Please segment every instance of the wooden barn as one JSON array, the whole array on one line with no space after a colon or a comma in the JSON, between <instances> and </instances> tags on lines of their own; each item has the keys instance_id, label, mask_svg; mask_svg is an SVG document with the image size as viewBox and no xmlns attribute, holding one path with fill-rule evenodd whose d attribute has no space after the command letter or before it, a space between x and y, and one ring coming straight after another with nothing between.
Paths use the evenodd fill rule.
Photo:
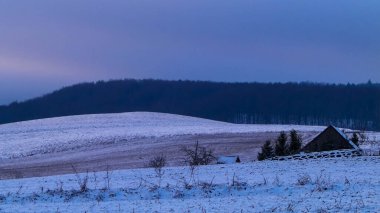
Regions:
<instances>
[{"instance_id":1,"label":"wooden barn","mask_svg":"<svg viewBox=\"0 0 380 213\"><path fill-rule=\"evenodd\" d=\"M314 152L329 151L333 150L350 149L354 149L359 150L359 147L352 142L341 130L331 125L310 142L302 148L302 151L307 153Z\"/></svg>"}]
</instances>

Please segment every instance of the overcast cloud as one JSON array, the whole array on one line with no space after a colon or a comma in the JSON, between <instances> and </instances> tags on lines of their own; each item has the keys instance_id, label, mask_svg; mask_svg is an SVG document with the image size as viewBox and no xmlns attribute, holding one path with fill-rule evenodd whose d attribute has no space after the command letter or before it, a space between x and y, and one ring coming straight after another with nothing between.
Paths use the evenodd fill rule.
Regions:
<instances>
[{"instance_id":1,"label":"overcast cloud","mask_svg":"<svg viewBox=\"0 0 380 213\"><path fill-rule=\"evenodd\" d=\"M309 81L342 83L353 82L380 81L380 1L376 0L357 1L351 0L322 1L298 0L225 1L215 0L183 1L177 0L146 1L142 0L81 0L35 0L0 0L0 105L37 96L66 85L86 81L132 78L184 79L222 81L255 81L266 82Z\"/></svg>"}]
</instances>

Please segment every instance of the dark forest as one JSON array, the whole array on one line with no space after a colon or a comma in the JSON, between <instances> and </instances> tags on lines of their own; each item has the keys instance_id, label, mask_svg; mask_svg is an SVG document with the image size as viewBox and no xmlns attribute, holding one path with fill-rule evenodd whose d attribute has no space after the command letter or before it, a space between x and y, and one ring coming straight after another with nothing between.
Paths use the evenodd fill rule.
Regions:
<instances>
[{"instance_id":1,"label":"dark forest","mask_svg":"<svg viewBox=\"0 0 380 213\"><path fill-rule=\"evenodd\" d=\"M70 115L140 111L146 111L172 113L199 117L236 123L277 124L326 125L331 124L341 127L352 128L364 130L380 130L380 85L369 82L365 84L338 84L298 83L221 83L198 81L131 80L115 80L106 82L102 81L94 83L84 83L64 88L41 97L22 102L15 102L6 106L0 106L0 123L7 123L35 119Z\"/></svg>"}]
</instances>

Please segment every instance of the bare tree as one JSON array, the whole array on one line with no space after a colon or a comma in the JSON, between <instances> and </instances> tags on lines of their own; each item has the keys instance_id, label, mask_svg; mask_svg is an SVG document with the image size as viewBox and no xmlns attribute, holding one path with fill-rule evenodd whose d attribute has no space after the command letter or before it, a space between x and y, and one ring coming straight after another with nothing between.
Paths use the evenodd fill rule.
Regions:
<instances>
[{"instance_id":1,"label":"bare tree","mask_svg":"<svg viewBox=\"0 0 380 213\"><path fill-rule=\"evenodd\" d=\"M183 153L184 151L185 157L185 163L189 165L189 166L208 165L217 158L213 155L213 154L212 150L208 149L205 147L199 146L199 143L198 140L193 148L183 147L182 148Z\"/></svg>"},{"instance_id":2,"label":"bare tree","mask_svg":"<svg viewBox=\"0 0 380 213\"><path fill-rule=\"evenodd\" d=\"M161 185L162 176L164 175L164 171L163 169L166 165L167 161L166 160L166 156L165 156L161 154L161 155L156 156L152 158L149 162L148 166L154 169L159 180L158 186L160 187Z\"/></svg>"}]
</instances>

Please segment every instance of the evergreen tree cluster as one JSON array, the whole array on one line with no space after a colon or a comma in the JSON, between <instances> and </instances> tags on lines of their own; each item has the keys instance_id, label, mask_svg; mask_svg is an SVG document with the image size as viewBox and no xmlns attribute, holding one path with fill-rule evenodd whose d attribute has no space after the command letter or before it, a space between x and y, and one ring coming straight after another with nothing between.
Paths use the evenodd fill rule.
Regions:
<instances>
[{"instance_id":1,"label":"evergreen tree cluster","mask_svg":"<svg viewBox=\"0 0 380 213\"><path fill-rule=\"evenodd\" d=\"M300 152L302 144L302 140L300 136L296 130L291 130L289 134L289 138L288 136L285 132L281 132L277 139L275 143L275 147L273 148L271 144L271 141L266 141L264 145L262 146L261 151L258 155L258 160L260 161L271 158L275 156L284 156L296 154Z\"/></svg>"}]
</instances>

